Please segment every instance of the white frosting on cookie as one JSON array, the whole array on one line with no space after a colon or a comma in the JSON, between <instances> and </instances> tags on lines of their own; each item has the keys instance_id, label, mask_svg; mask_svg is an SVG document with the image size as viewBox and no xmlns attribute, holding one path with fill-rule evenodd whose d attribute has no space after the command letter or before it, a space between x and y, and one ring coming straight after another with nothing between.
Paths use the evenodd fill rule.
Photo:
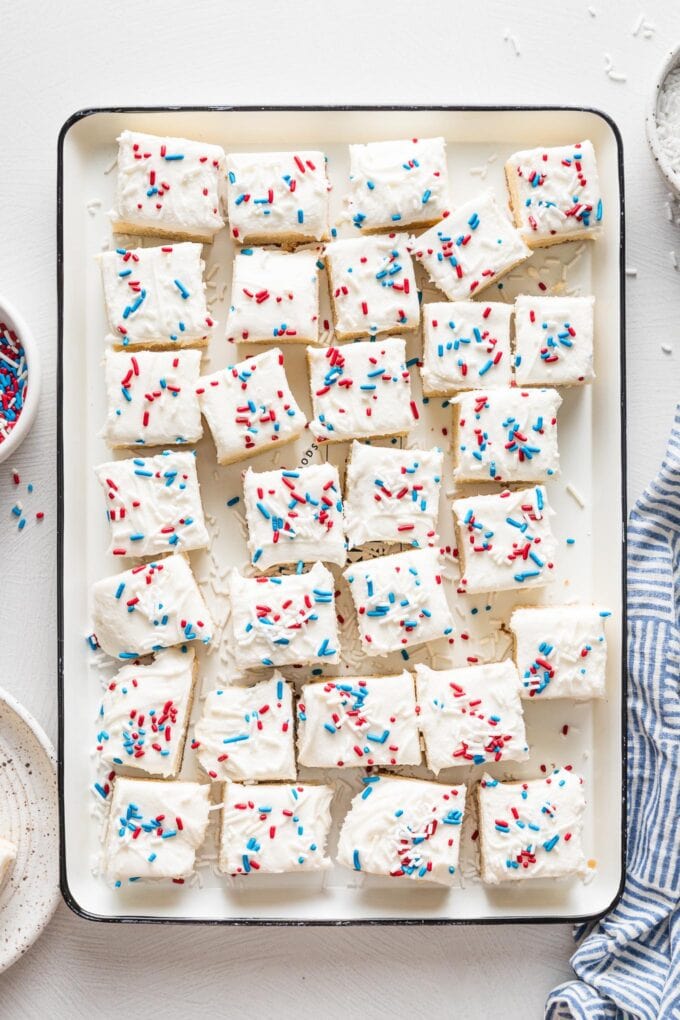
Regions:
<instances>
[{"instance_id":1,"label":"white frosting on cookie","mask_svg":"<svg viewBox=\"0 0 680 1020\"><path fill-rule=\"evenodd\" d=\"M470 594L542 586L549 582L557 543L552 531L550 520L554 513L548 503L545 489L541 486L515 491L464 498L453 501L453 511L458 533L462 575L459 586L459 592Z\"/></svg>"},{"instance_id":2,"label":"white frosting on cookie","mask_svg":"<svg viewBox=\"0 0 680 1020\"><path fill-rule=\"evenodd\" d=\"M321 662L326 664L339 662L339 642L334 599L334 582L332 574L319 562L315 562L309 572L267 577L245 578L235 570L231 573L230 585L232 650L237 668L246 669L254 667Z\"/></svg>"},{"instance_id":3,"label":"white frosting on cookie","mask_svg":"<svg viewBox=\"0 0 680 1020\"><path fill-rule=\"evenodd\" d=\"M326 853L326 845L331 822L330 806L334 790L328 786L300 784L262 784L247 786L231 783L225 786L219 857L219 871L231 875L252 875L259 873L305 872L328 868L331 863Z\"/></svg>"},{"instance_id":4,"label":"white frosting on cookie","mask_svg":"<svg viewBox=\"0 0 680 1020\"><path fill-rule=\"evenodd\" d=\"M141 557L173 552L187 551L205 547L209 540L204 518L196 469L196 461L194 452L166 451L156 456L113 461L98 466L94 471L105 494L107 519L110 529L111 541L108 551L111 555Z\"/></svg>"},{"instance_id":5,"label":"white frosting on cookie","mask_svg":"<svg viewBox=\"0 0 680 1020\"><path fill-rule=\"evenodd\" d=\"M107 685L99 711L97 740L102 762L110 766L121 766L151 775L172 778L181 768L194 680L195 657L193 649L185 647L160 652L149 665L137 664L123 666Z\"/></svg>"},{"instance_id":6,"label":"white frosting on cookie","mask_svg":"<svg viewBox=\"0 0 680 1020\"><path fill-rule=\"evenodd\" d=\"M487 191L456 209L444 222L435 225L412 242L414 255L420 261L434 284L452 301L477 296L481 291L531 255L521 236L499 207L491 191Z\"/></svg>"},{"instance_id":7,"label":"white frosting on cookie","mask_svg":"<svg viewBox=\"0 0 680 1020\"><path fill-rule=\"evenodd\" d=\"M416 707L413 676L405 670L402 674L387 676L329 678L303 686L297 708L298 732L297 742L299 764L312 767L357 767L420 764L421 754L416 717Z\"/></svg>"},{"instance_id":8,"label":"white frosting on cookie","mask_svg":"<svg viewBox=\"0 0 680 1020\"><path fill-rule=\"evenodd\" d=\"M396 336L372 341L359 342L340 347L308 348L311 391L314 415L309 427L318 440L340 442L352 439L406 434L418 416L417 408L411 396L410 375L405 363L405 342Z\"/></svg>"},{"instance_id":9,"label":"white frosting on cookie","mask_svg":"<svg viewBox=\"0 0 680 1020\"><path fill-rule=\"evenodd\" d=\"M224 175L224 151L218 146L185 139L123 131L119 138L117 190L112 214L114 230L145 233L209 240L224 224L220 208L221 187Z\"/></svg>"},{"instance_id":10,"label":"white frosting on cookie","mask_svg":"<svg viewBox=\"0 0 680 1020\"><path fill-rule=\"evenodd\" d=\"M454 428L453 432L454 478L458 481L546 481L559 472L559 454L557 432L557 411L563 401L556 389L508 388L468 391L453 397Z\"/></svg>"},{"instance_id":11,"label":"white frosting on cookie","mask_svg":"<svg viewBox=\"0 0 680 1020\"><path fill-rule=\"evenodd\" d=\"M97 581L92 588L92 613L94 628L99 644L105 652L119 659L132 659L176 645L195 640L208 644L212 634L212 620L198 588L187 559L183 556L177 555L141 565L111 577Z\"/></svg>"},{"instance_id":12,"label":"white frosting on cookie","mask_svg":"<svg viewBox=\"0 0 680 1020\"><path fill-rule=\"evenodd\" d=\"M281 445L300 436L306 426L306 418L294 399L285 374L283 355L277 347L237 364L229 366L210 375L201 377L196 390L201 410L209 426L216 446L218 463L226 464L241 460L270 448L273 443Z\"/></svg>"},{"instance_id":13,"label":"white frosting on cookie","mask_svg":"<svg viewBox=\"0 0 680 1020\"><path fill-rule=\"evenodd\" d=\"M354 870L376 875L397 877L449 885L454 884L459 855L462 822L465 805L466 789L464 785L452 786L422 780L373 775L364 778L365 789L354 798L340 832L337 857L338 863Z\"/></svg>"},{"instance_id":14,"label":"white frosting on cookie","mask_svg":"<svg viewBox=\"0 0 680 1020\"><path fill-rule=\"evenodd\" d=\"M591 141L586 140L572 145L524 150L513 154L506 163L505 170L516 224L530 246L562 242L565 238L596 237L604 214L595 154Z\"/></svg>"},{"instance_id":15,"label":"white frosting on cookie","mask_svg":"<svg viewBox=\"0 0 680 1020\"><path fill-rule=\"evenodd\" d=\"M249 687L232 686L220 688L209 693L204 702L202 714L195 726L192 746L203 769L216 781L237 781L288 780L296 778L293 725L292 686L284 681L280 674L276 673L271 678Z\"/></svg>"},{"instance_id":16,"label":"white frosting on cookie","mask_svg":"<svg viewBox=\"0 0 680 1020\"><path fill-rule=\"evenodd\" d=\"M397 332L414 329L419 325L420 310L412 260L407 248L407 236L403 234L385 235L336 240L327 245L325 251L337 338L341 340L375 335L381 332Z\"/></svg>"},{"instance_id":17,"label":"white frosting on cookie","mask_svg":"<svg viewBox=\"0 0 680 1020\"><path fill-rule=\"evenodd\" d=\"M364 231L388 228L401 229L432 224L443 217L449 205L446 147L443 137L384 141L350 145L350 196L349 209L353 224Z\"/></svg>"},{"instance_id":18,"label":"white frosting on cookie","mask_svg":"<svg viewBox=\"0 0 680 1020\"><path fill-rule=\"evenodd\" d=\"M328 237L329 197L330 184L327 177L325 155L318 151L233 153L227 155L228 213L231 236L240 243L279 243L283 241L300 241L324 240Z\"/></svg>"},{"instance_id":19,"label":"white frosting on cookie","mask_svg":"<svg viewBox=\"0 0 680 1020\"><path fill-rule=\"evenodd\" d=\"M249 467L245 473L243 486L246 517L248 528L248 546L252 563L264 572L276 564L306 562L313 562L319 558L343 566L346 559L346 545L343 526L343 507L338 470L333 464L326 462L293 469L275 470L257 473Z\"/></svg>"},{"instance_id":20,"label":"white frosting on cookie","mask_svg":"<svg viewBox=\"0 0 680 1020\"><path fill-rule=\"evenodd\" d=\"M511 385L510 322L513 305L487 302L470 301L426 303L423 307L423 360L421 375L424 393L436 395L451 395L457 391L481 386L490 387Z\"/></svg>"},{"instance_id":21,"label":"white frosting on cookie","mask_svg":"<svg viewBox=\"0 0 680 1020\"><path fill-rule=\"evenodd\" d=\"M194 873L196 851L203 843L209 818L210 786L191 782L148 780L118 777L114 783L110 814L105 836L103 855L103 870L107 877L117 883L138 878L147 879L182 879Z\"/></svg>"},{"instance_id":22,"label":"white frosting on cookie","mask_svg":"<svg viewBox=\"0 0 680 1020\"><path fill-rule=\"evenodd\" d=\"M541 296L519 295L515 302L515 347L514 374L517 385L573 385L591 382L594 378L593 354L594 316L594 297Z\"/></svg>"},{"instance_id":23,"label":"white frosting on cookie","mask_svg":"<svg viewBox=\"0 0 680 1020\"><path fill-rule=\"evenodd\" d=\"M510 628L514 636L516 662L522 684L522 697L542 700L563 697L582 699L606 696L606 667L607 647L604 626L605 619L610 615L609 611L586 605L525 607L516 609L510 618Z\"/></svg>"},{"instance_id":24,"label":"white frosting on cookie","mask_svg":"<svg viewBox=\"0 0 680 1020\"><path fill-rule=\"evenodd\" d=\"M453 631L453 622L443 586L438 550L426 548L404 552L354 563L345 570L343 575L349 584L355 606L363 651L368 656L380 655L451 635Z\"/></svg>"},{"instance_id":25,"label":"white frosting on cookie","mask_svg":"<svg viewBox=\"0 0 680 1020\"><path fill-rule=\"evenodd\" d=\"M205 346L215 324L208 311L203 278L204 265L200 244L186 243L131 249L119 248L99 255L107 314L113 342L123 347L168 348L188 346Z\"/></svg>"},{"instance_id":26,"label":"white frosting on cookie","mask_svg":"<svg viewBox=\"0 0 680 1020\"><path fill-rule=\"evenodd\" d=\"M478 798L482 881L493 885L508 880L522 880L534 878L558 878L584 873L586 864L582 847L582 832L585 803L581 777L565 768L557 768L547 777L523 782L501 783L486 774L479 787Z\"/></svg>"},{"instance_id":27,"label":"white frosting on cookie","mask_svg":"<svg viewBox=\"0 0 680 1020\"><path fill-rule=\"evenodd\" d=\"M107 396L107 415L104 431L105 440L111 447L192 443L198 441L203 433L196 389L199 377L201 354L197 349L168 352L154 351L123 352L107 350L105 354L105 377Z\"/></svg>"},{"instance_id":28,"label":"white frosting on cookie","mask_svg":"<svg viewBox=\"0 0 680 1020\"><path fill-rule=\"evenodd\" d=\"M420 728L424 737L427 765L435 774L448 767L507 761L523 761L529 758L517 670L511 660L437 671L423 664L415 665Z\"/></svg>"},{"instance_id":29,"label":"white frosting on cookie","mask_svg":"<svg viewBox=\"0 0 680 1020\"><path fill-rule=\"evenodd\" d=\"M359 546L371 541L396 542L419 547L438 545L437 524L444 455L439 449L423 450L373 446L354 441L347 464L346 481L345 520L349 546Z\"/></svg>"},{"instance_id":30,"label":"white frosting on cookie","mask_svg":"<svg viewBox=\"0 0 680 1020\"><path fill-rule=\"evenodd\" d=\"M0 837L0 888L2 887L9 874L17 855L17 848L15 844L4 837Z\"/></svg>"},{"instance_id":31,"label":"white frosting on cookie","mask_svg":"<svg viewBox=\"0 0 680 1020\"><path fill-rule=\"evenodd\" d=\"M317 255L310 251L287 252L254 248L243 250L235 255L229 309L226 326L227 340L238 342L318 343L319 338L319 293L318 278L319 266Z\"/></svg>"}]
</instances>

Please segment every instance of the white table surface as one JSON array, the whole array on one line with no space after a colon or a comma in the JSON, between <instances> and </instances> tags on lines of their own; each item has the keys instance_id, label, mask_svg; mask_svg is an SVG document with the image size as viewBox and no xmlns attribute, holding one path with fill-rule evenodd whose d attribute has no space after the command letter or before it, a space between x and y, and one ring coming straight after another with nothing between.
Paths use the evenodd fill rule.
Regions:
<instances>
[{"instance_id":1,"label":"white table surface","mask_svg":"<svg viewBox=\"0 0 680 1020\"><path fill-rule=\"evenodd\" d=\"M680 280L670 252L680 249L680 229L669 222L665 189L654 168L644 136L644 114L656 71L668 49L680 41L680 6L672 0L600 0L537 4L506 0L392 0L387 4L362 0L254 0L251 5L224 0L95 3L78 0L50 4L17 0L0 14L0 129L0 291L17 304L37 334L44 362L44 393L37 423L13 463L0 466L0 539L4 604L0 653L0 684L16 694L56 741L56 554L55 403L56 352L55 215L57 133L64 120L78 108L102 105L243 103L528 103L593 105L610 113L624 137L627 199L627 264L638 272L628 278L629 495L635 499L658 464L680 391ZM501 1011L505 1020L540 1017L547 990L570 976L571 931L565 926L308 929L236 929L98 925L78 919L62 904L46 934L29 954L0 978L0 1015L9 1017L68 1016L117 1017L132 1004L162 1002L166 1017L183 1016L188 1006L218 1015L346 1016L368 1008L373 1016L425 1015L483 1018ZM23 500L30 516L43 509L46 520L17 533L10 468L15 466L35 492ZM607 54L625 81L615 81L605 72Z\"/></svg>"}]
</instances>

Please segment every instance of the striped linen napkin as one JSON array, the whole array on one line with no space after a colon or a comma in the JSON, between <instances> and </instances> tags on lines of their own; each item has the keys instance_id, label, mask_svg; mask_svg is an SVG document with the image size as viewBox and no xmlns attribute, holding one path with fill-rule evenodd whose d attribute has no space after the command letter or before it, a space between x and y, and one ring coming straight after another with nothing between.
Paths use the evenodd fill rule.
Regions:
<instances>
[{"instance_id":1,"label":"striped linen napkin","mask_svg":"<svg viewBox=\"0 0 680 1020\"><path fill-rule=\"evenodd\" d=\"M680 621L680 404L661 470L636 504L630 516L628 535L628 803L629 819L626 881L622 898L616 907L590 930L570 960L578 979L561 985L550 994L546 1007L546 1020L678 1020L680 1014L680 645L678 628Z\"/></svg>"}]
</instances>

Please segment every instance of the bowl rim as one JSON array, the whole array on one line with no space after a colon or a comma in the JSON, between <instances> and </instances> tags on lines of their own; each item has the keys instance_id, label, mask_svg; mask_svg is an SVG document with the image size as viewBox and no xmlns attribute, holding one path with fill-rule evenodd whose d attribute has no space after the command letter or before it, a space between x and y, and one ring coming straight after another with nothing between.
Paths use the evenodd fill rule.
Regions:
<instances>
[{"instance_id":1,"label":"bowl rim","mask_svg":"<svg viewBox=\"0 0 680 1020\"><path fill-rule=\"evenodd\" d=\"M0 294L0 321L7 321L18 335L24 349L28 371L27 396L18 420L8 437L0 445L0 463L4 461L16 451L28 434L36 416L40 395L42 374L39 349L33 333L26 321L13 303Z\"/></svg>"},{"instance_id":2,"label":"bowl rim","mask_svg":"<svg viewBox=\"0 0 680 1020\"><path fill-rule=\"evenodd\" d=\"M675 173L671 168L668 160L661 149L658 134L657 110L658 98L666 79L671 71L680 67L680 44L668 52L660 68L655 81L653 90L648 101L646 119L646 133L648 142L652 155L660 173L668 186L676 196L680 197L680 173Z\"/></svg>"}]
</instances>

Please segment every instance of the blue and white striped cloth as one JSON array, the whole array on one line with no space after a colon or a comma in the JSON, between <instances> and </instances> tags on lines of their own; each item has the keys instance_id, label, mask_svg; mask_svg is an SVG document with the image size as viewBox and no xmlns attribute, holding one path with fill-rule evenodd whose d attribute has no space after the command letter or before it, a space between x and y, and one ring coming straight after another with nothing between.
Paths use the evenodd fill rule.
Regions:
<instances>
[{"instance_id":1,"label":"blue and white striped cloth","mask_svg":"<svg viewBox=\"0 0 680 1020\"><path fill-rule=\"evenodd\" d=\"M550 995L546 1007L546 1020L680 1020L680 695L679 691L680 553L680 404L662 468L631 512L628 534L628 787L629 829L625 890L619 903L583 940L570 961L578 979L560 986Z\"/></svg>"}]
</instances>

